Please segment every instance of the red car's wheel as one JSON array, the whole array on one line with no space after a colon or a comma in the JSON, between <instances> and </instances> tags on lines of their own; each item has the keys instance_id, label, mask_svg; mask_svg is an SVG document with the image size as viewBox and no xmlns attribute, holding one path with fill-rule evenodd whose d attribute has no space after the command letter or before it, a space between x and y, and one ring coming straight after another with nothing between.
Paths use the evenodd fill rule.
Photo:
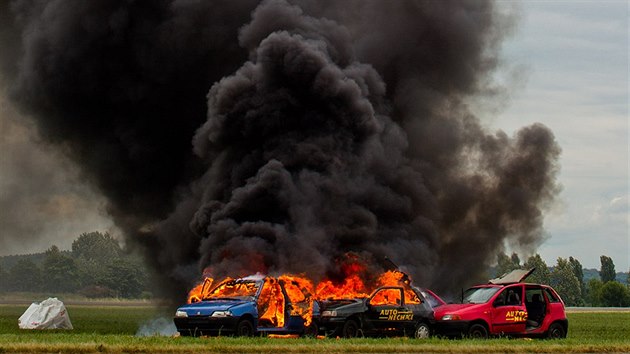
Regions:
<instances>
[{"instance_id":1,"label":"red car's wheel","mask_svg":"<svg viewBox=\"0 0 630 354\"><path fill-rule=\"evenodd\" d=\"M552 323L549 328L549 329L547 333L547 337L551 339L561 339L566 337L566 332L563 326L559 323Z\"/></svg>"},{"instance_id":2,"label":"red car's wheel","mask_svg":"<svg viewBox=\"0 0 630 354\"><path fill-rule=\"evenodd\" d=\"M484 339L488 338L488 332L487 328L483 325L478 323L471 326L470 327L468 333L469 337L470 337L474 339Z\"/></svg>"}]
</instances>

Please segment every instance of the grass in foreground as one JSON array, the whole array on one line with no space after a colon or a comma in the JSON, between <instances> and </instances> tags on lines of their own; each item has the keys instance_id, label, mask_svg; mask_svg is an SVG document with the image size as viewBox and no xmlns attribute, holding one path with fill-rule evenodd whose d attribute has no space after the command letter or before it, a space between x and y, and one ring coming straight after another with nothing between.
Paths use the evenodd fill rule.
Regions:
<instances>
[{"instance_id":1,"label":"grass in foreground","mask_svg":"<svg viewBox=\"0 0 630 354\"><path fill-rule=\"evenodd\" d=\"M0 352L64 352L81 353L104 352L144 352L148 353L163 352L239 353L246 352L269 353L285 352L290 353L336 353L347 352L376 353L435 352L439 353L472 352L536 353L545 352L630 352L630 313L579 313L569 314L570 325L568 338L564 340L536 340L502 338L486 340L452 340L436 338L418 340L405 338L315 339L247 338L213 337L208 338L136 337L135 334L140 325L156 317L172 315L152 308L120 306L68 306L68 311L75 329L70 331L61 330L37 331L20 330L17 326L17 319L27 306L0 306Z\"/></svg>"}]
</instances>

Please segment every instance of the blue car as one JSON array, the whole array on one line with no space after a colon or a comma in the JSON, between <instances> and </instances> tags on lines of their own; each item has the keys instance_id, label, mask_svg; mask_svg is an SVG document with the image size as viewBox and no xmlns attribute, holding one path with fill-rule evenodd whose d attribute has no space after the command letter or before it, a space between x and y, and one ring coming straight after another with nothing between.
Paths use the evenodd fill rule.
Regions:
<instances>
[{"instance_id":1,"label":"blue car","mask_svg":"<svg viewBox=\"0 0 630 354\"><path fill-rule=\"evenodd\" d=\"M299 283L282 277L276 278L258 274L242 278L225 280L209 291L202 291L203 295L200 301L181 306L177 310L173 320L181 336L192 336L234 334L240 336L252 336L256 334L297 334L301 335L316 334L317 330L311 322L313 311L313 302L307 289L301 288Z\"/></svg>"}]
</instances>

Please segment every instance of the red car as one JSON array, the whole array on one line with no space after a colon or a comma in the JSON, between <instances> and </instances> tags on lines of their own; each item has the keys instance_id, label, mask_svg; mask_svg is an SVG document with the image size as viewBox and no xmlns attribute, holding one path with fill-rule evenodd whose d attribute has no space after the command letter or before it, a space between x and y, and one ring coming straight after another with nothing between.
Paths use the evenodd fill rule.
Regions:
<instances>
[{"instance_id":1,"label":"red car","mask_svg":"<svg viewBox=\"0 0 630 354\"><path fill-rule=\"evenodd\" d=\"M471 287L463 293L463 300L461 304L448 304L435 308L434 315L437 322L437 334L448 336L468 336L474 338L486 338L490 335L524 336L531 337L565 338L568 330L568 322L563 301L554 289L546 285L525 283L521 282L535 270L516 270L500 278L494 279L487 284Z\"/></svg>"}]
</instances>

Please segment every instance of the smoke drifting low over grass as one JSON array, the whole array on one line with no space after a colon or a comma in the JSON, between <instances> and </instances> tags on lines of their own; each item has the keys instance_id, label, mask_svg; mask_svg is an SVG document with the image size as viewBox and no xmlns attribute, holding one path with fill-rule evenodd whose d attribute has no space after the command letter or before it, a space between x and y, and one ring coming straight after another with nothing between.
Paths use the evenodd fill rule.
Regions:
<instances>
[{"instance_id":1,"label":"smoke drifting low over grass","mask_svg":"<svg viewBox=\"0 0 630 354\"><path fill-rule=\"evenodd\" d=\"M335 261L352 251L371 261L387 256L405 268L417 283L443 290L459 287L479 276L506 242L532 251L543 241L543 211L560 189L555 181L560 150L551 131L540 123L523 128L511 137L502 132L489 132L467 106L493 89L489 76L497 69L502 35L511 29L510 20L487 1L322 1L206 2L174 1L130 2L57 0L48 2L16 1L11 5L22 51L16 57L19 69L12 79L12 95L23 110L34 115L41 136L63 147L107 199L110 212L130 242L144 248L148 261L161 274L164 289L179 295L204 268L216 276L266 272L305 273L317 280L340 272Z\"/></svg>"}]
</instances>

